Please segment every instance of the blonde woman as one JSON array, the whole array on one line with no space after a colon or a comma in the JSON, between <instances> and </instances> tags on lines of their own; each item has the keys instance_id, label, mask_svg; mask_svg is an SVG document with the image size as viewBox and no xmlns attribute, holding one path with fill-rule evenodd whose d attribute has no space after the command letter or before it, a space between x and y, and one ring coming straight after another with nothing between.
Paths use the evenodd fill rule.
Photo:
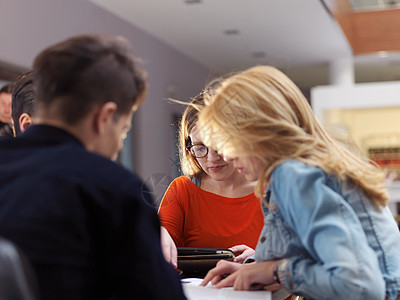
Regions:
<instances>
[{"instance_id":1,"label":"blonde woman","mask_svg":"<svg viewBox=\"0 0 400 300\"><path fill-rule=\"evenodd\" d=\"M400 292L400 236L398 228L387 206L388 197L384 187L384 176L377 168L366 160L356 155L334 139L321 127L305 98L293 82L277 69L267 66L257 66L231 76L224 80L213 96L206 100L207 105L199 116L198 126L203 129L204 144L212 147L231 161L238 171L244 174L248 180L258 179L256 192L264 198L263 203L265 222L255 253L255 263L240 265L221 262L209 272L203 282L203 286L210 281L218 287L232 286L240 290L259 288L273 290L283 287L292 293L303 296L308 299L397 299ZM226 278L222 275L232 274Z\"/></svg>"},{"instance_id":2,"label":"blonde woman","mask_svg":"<svg viewBox=\"0 0 400 300\"><path fill-rule=\"evenodd\" d=\"M204 103L203 94L198 94L191 103L197 107L188 106L182 117L180 131L180 143L179 147L182 171L186 175L177 178L172 182L165 194L160 205L159 214L162 226L161 231L163 253L165 257L172 265L177 266L177 247L216 248L229 248L237 255L234 260L239 263L243 262L246 258L253 255L263 224L263 215L259 199L254 194L255 183L247 181L243 174L239 174L230 162L226 162L220 154L204 145L197 126L198 109L202 107Z\"/></svg>"}]
</instances>

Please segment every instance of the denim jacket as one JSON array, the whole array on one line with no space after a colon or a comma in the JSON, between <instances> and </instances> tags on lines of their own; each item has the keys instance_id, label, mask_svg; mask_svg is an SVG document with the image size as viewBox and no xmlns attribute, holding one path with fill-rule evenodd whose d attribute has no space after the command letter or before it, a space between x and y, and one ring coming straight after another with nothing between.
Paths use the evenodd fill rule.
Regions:
<instances>
[{"instance_id":1,"label":"denim jacket","mask_svg":"<svg viewBox=\"0 0 400 300\"><path fill-rule=\"evenodd\" d=\"M270 183L266 191L269 208L263 204L265 224L260 236L255 255L256 261L281 259L285 262L281 280L288 291L312 299L357 299L370 300L384 299L386 294L391 299L397 299L396 295L400 292L400 232L388 207L377 209L360 190L329 175L320 168L310 166L296 160L287 160L273 171Z\"/></svg>"}]
</instances>

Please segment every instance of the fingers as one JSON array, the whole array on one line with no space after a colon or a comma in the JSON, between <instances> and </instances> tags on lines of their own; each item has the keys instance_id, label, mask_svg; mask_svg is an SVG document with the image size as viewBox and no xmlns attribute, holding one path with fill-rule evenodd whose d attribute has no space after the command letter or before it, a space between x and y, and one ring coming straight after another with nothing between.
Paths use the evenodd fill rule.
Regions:
<instances>
[{"instance_id":1,"label":"fingers","mask_svg":"<svg viewBox=\"0 0 400 300\"><path fill-rule=\"evenodd\" d=\"M234 286L237 276L237 272L235 272L220 280L216 283L214 284L213 282L214 287L217 288L231 287Z\"/></svg>"},{"instance_id":2,"label":"fingers","mask_svg":"<svg viewBox=\"0 0 400 300\"><path fill-rule=\"evenodd\" d=\"M235 257L233 260L234 262L239 263L243 263L244 261L248 256L244 253L240 255Z\"/></svg>"},{"instance_id":3,"label":"fingers","mask_svg":"<svg viewBox=\"0 0 400 300\"><path fill-rule=\"evenodd\" d=\"M235 272L241 265L231 262L223 260L220 260L217 264L215 268L211 269L204 278L201 284L200 285L204 286L208 284L210 282L214 285L215 285L225 278L227 274L230 274Z\"/></svg>"},{"instance_id":4,"label":"fingers","mask_svg":"<svg viewBox=\"0 0 400 300\"><path fill-rule=\"evenodd\" d=\"M233 285L234 290L250 290L251 282L246 273L244 275L243 272L238 272L236 279Z\"/></svg>"},{"instance_id":5,"label":"fingers","mask_svg":"<svg viewBox=\"0 0 400 300\"><path fill-rule=\"evenodd\" d=\"M236 253L237 252L241 252L247 249L248 247L248 246L241 244L243 245L236 245L230 248L229 249L234 252Z\"/></svg>"},{"instance_id":6,"label":"fingers","mask_svg":"<svg viewBox=\"0 0 400 300\"><path fill-rule=\"evenodd\" d=\"M246 250L246 249L251 248L247 246L242 244L243 245L236 245L228 249L234 252L235 254L239 254Z\"/></svg>"},{"instance_id":7,"label":"fingers","mask_svg":"<svg viewBox=\"0 0 400 300\"><path fill-rule=\"evenodd\" d=\"M222 260L218 262L216 267L208 272L201 285L206 286L210 281L216 288L229 287L233 286L234 290L250 290L267 288L273 290L277 289L280 287L275 285L272 276L272 272L276 261L269 261L257 263L256 262L242 265L242 264L235 263ZM230 274L229 277L225 275Z\"/></svg>"},{"instance_id":8,"label":"fingers","mask_svg":"<svg viewBox=\"0 0 400 300\"><path fill-rule=\"evenodd\" d=\"M237 273L237 277L235 282L233 286L235 290L249 290L266 286L266 285L270 285L274 283L272 274L274 265L276 264L276 261L267 261L261 262L241 265L243 266Z\"/></svg>"},{"instance_id":9,"label":"fingers","mask_svg":"<svg viewBox=\"0 0 400 300\"><path fill-rule=\"evenodd\" d=\"M201 284L199 285L204 286L205 286L210 282L215 283L216 280L217 282L219 277L220 278L226 274L226 270L225 272L226 267L223 266L218 262L215 268L212 269L208 271Z\"/></svg>"},{"instance_id":10,"label":"fingers","mask_svg":"<svg viewBox=\"0 0 400 300\"><path fill-rule=\"evenodd\" d=\"M277 283L274 283L266 285L263 287L265 290L271 291L275 291L280 289L283 287L279 284Z\"/></svg>"},{"instance_id":11,"label":"fingers","mask_svg":"<svg viewBox=\"0 0 400 300\"><path fill-rule=\"evenodd\" d=\"M234 262L243 263L245 260L247 258L254 255L255 251L251 248L246 245L236 245L236 246L229 248L237 255L233 260Z\"/></svg>"},{"instance_id":12,"label":"fingers","mask_svg":"<svg viewBox=\"0 0 400 300\"><path fill-rule=\"evenodd\" d=\"M249 257L254 255L255 253L255 252L252 248L248 247L246 247L248 248L239 255L235 257L233 261L238 263L242 263Z\"/></svg>"},{"instance_id":13,"label":"fingers","mask_svg":"<svg viewBox=\"0 0 400 300\"><path fill-rule=\"evenodd\" d=\"M256 263L242 264L235 263L222 260L218 262L216 267L208 272L201 285L205 286L210 282L217 288L228 287L232 286L236 290L247 290L262 289L275 290L280 288L280 285L275 284L272 274L275 265L278 261L268 261ZM225 275L230 274L229 277Z\"/></svg>"}]
</instances>

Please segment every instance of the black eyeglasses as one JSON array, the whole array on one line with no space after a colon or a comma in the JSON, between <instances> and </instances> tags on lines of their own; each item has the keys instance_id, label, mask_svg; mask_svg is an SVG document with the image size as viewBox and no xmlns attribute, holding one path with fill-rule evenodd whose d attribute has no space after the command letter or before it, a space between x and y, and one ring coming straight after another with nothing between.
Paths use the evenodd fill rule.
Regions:
<instances>
[{"instance_id":1,"label":"black eyeglasses","mask_svg":"<svg viewBox=\"0 0 400 300\"><path fill-rule=\"evenodd\" d=\"M190 152L195 158L201 158L205 157L208 153L208 147L202 144L194 144L196 145L192 145L186 148L186 150Z\"/></svg>"}]
</instances>

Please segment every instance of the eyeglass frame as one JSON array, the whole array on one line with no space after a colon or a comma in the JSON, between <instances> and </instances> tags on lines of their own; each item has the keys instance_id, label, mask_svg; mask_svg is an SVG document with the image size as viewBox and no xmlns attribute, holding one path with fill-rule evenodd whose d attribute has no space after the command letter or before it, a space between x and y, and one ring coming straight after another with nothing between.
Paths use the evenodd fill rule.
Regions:
<instances>
[{"instance_id":1,"label":"eyeglass frame","mask_svg":"<svg viewBox=\"0 0 400 300\"><path fill-rule=\"evenodd\" d=\"M187 147L186 148L187 152L188 150L189 152L193 157L198 158L203 158L208 155L209 151L209 148L203 144L199 143L200 144L194 144ZM206 154L202 156L199 157L194 155L194 154L191 150L192 146L193 147L196 146L202 146L206 148Z\"/></svg>"}]
</instances>

